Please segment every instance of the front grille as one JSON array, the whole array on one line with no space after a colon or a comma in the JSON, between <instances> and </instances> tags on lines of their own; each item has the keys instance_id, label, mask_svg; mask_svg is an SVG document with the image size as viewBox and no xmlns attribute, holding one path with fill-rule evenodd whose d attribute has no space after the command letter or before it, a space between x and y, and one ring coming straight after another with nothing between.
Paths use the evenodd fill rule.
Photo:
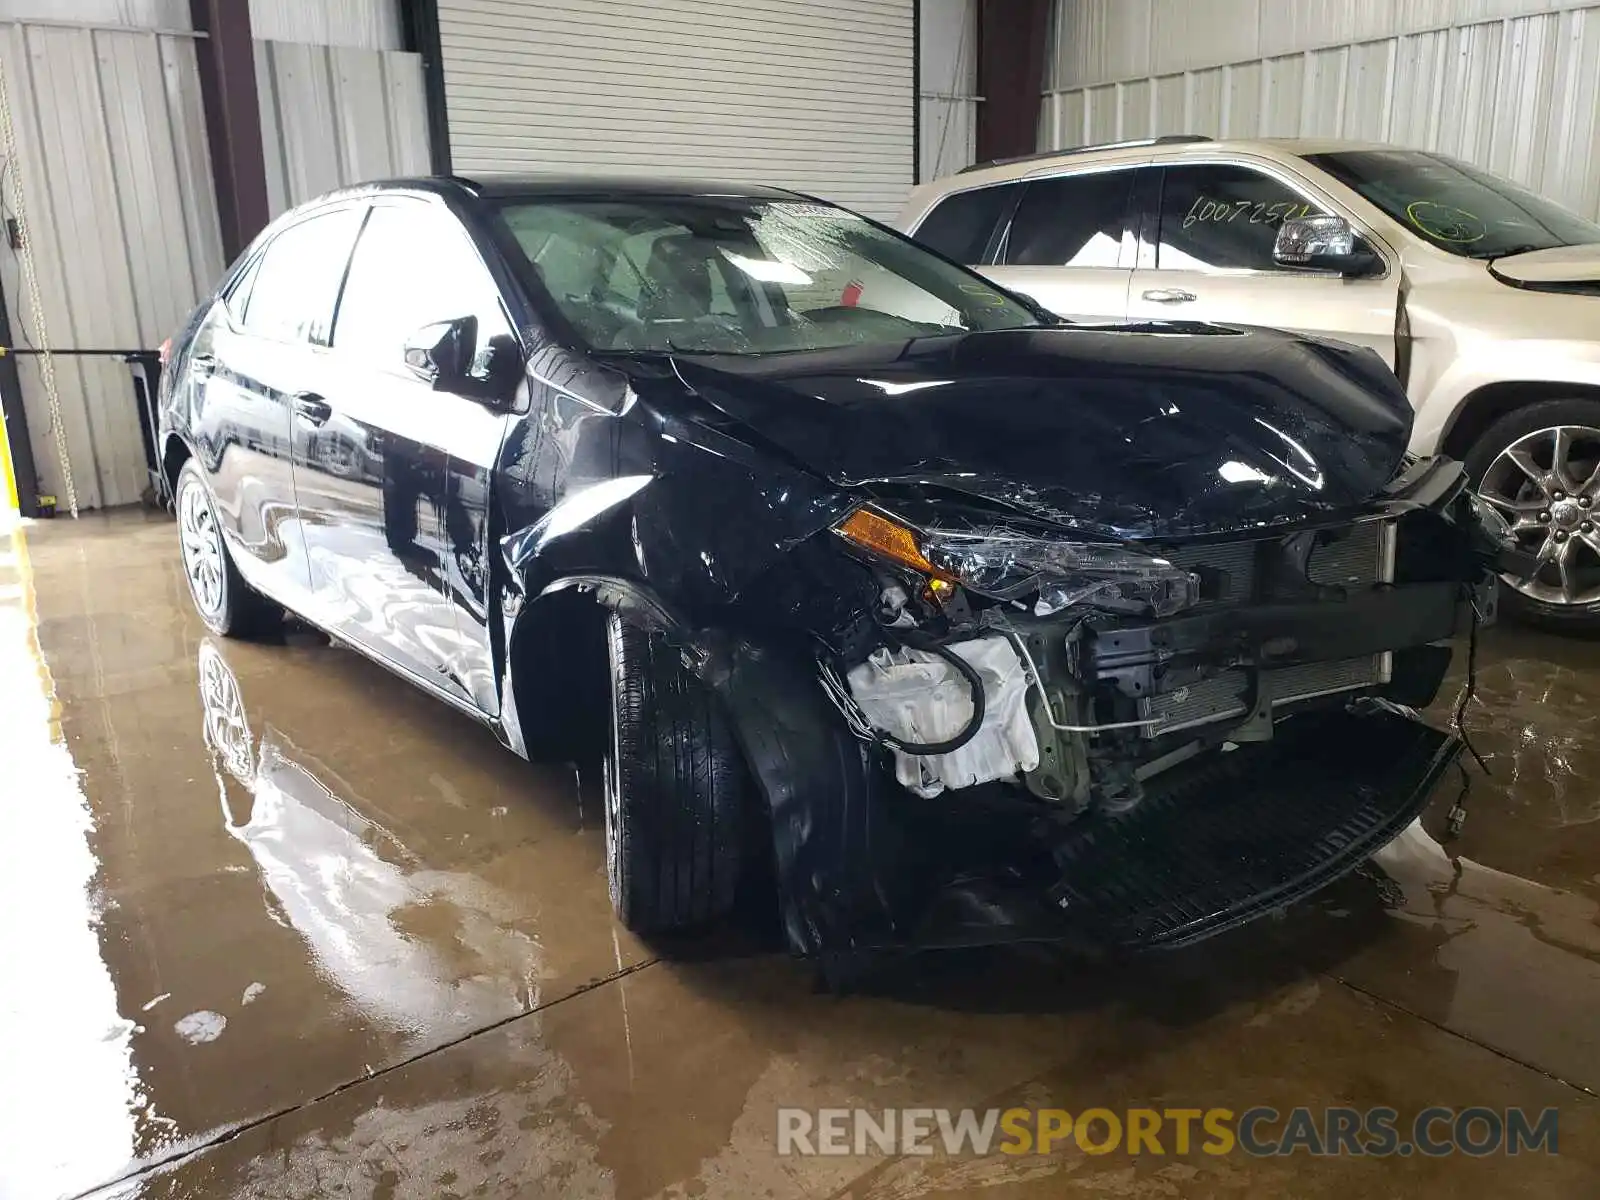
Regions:
<instances>
[{"instance_id":1,"label":"front grille","mask_svg":"<svg viewBox=\"0 0 1600 1200\"><path fill-rule=\"evenodd\" d=\"M1229 670L1187 687L1140 701L1140 719L1156 719L1162 723L1144 727L1144 736L1152 738L1220 720L1245 716L1248 712L1249 676L1245 670ZM1346 660L1273 669L1262 673L1262 688L1275 707L1326 695L1371 686L1384 681L1385 655L1375 655Z\"/></svg>"}]
</instances>

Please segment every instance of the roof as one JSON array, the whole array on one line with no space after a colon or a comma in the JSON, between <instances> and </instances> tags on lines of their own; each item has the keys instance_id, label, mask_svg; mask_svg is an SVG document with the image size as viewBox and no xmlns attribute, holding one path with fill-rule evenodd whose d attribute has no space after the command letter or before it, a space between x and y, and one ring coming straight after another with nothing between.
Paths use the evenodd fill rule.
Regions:
<instances>
[{"instance_id":1,"label":"roof","mask_svg":"<svg viewBox=\"0 0 1600 1200\"><path fill-rule=\"evenodd\" d=\"M476 196L497 199L546 196L623 197L634 196L661 197L730 197L772 199L794 199L797 193L775 187L711 180L553 173L486 174L470 178L461 176L431 177L379 181L361 186L375 190L403 189L442 192L453 189Z\"/></svg>"}]
</instances>

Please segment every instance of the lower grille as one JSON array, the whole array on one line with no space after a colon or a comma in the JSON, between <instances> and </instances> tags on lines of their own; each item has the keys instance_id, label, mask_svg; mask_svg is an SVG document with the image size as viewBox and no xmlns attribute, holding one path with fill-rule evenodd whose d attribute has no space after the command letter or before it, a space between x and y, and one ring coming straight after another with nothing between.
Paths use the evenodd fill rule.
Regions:
<instances>
[{"instance_id":1,"label":"lower grille","mask_svg":"<svg viewBox=\"0 0 1600 1200\"><path fill-rule=\"evenodd\" d=\"M1143 735L1150 739L1205 724L1246 715L1250 698L1249 675L1245 670L1229 670L1195 684L1143 700L1139 706L1141 719L1157 719L1161 724L1146 726ZM1385 681L1386 656L1381 654L1334 662L1318 663L1269 670L1262 673L1262 689L1275 706L1374 685Z\"/></svg>"}]
</instances>

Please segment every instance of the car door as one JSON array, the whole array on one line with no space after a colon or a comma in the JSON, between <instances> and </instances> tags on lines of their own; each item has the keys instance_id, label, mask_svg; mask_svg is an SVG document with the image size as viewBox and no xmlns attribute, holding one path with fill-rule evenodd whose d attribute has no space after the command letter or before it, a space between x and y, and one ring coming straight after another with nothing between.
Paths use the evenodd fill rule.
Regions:
<instances>
[{"instance_id":1,"label":"car door","mask_svg":"<svg viewBox=\"0 0 1600 1200\"><path fill-rule=\"evenodd\" d=\"M1102 322L1125 319L1128 287L1136 246L1131 193L1137 166L1095 169L1028 180L1001 239L995 263L982 271L1002 285L1029 296L1061 316L1074 320Z\"/></svg>"},{"instance_id":2,"label":"car door","mask_svg":"<svg viewBox=\"0 0 1600 1200\"><path fill-rule=\"evenodd\" d=\"M453 699L493 714L495 690L488 643L488 480L504 432L505 416L493 403L440 389L407 358L435 326L475 317L476 363L486 366L492 353L514 353L515 340L498 291L460 224L442 205L429 199L395 196L374 201L358 238L338 305L321 407L296 417L308 429L294 459L296 495L306 530L312 587L319 611L333 629Z\"/></svg>"},{"instance_id":3,"label":"car door","mask_svg":"<svg viewBox=\"0 0 1600 1200\"><path fill-rule=\"evenodd\" d=\"M254 586L296 609L303 608L309 593L309 574L303 534L295 504L292 458L293 409L300 396L317 386L317 343L325 343L331 324L337 292L359 219L359 210L345 206L318 210L278 231L257 253L198 332L187 363L197 394L193 425L208 474L219 518L241 573Z\"/></svg>"},{"instance_id":4,"label":"car door","mask_svg":"<svg viewBox=\"0 0 1600 1200\"><path fill-rule=\"evenodd\" d=\"M1168 164L1144 220L1138 262L1130 286L1129 317L1194 320L1276 327L1335 338L1375 350L1393 367L1400 272L1391 260L1382 276L1348 279L1333 273L1283 268L1272 259L1278 228L1285 218L1330 213L1347 217L1361 230L1360 222L1299 180L1255 162ZM1369 243L1387 260L1385 249L1368 236Z\"/></svg>"}]
</instances>

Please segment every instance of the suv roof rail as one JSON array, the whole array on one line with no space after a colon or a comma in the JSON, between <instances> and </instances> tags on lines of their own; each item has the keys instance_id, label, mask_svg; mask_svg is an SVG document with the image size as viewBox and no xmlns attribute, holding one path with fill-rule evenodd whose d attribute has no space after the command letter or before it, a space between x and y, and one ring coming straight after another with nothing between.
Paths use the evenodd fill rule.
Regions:
<instances>
[{"instance_id":1,"label":"suv roof rail","mask_svg":"<svg viewBox=\"0 0 1600 1200\"><path fill-rule=\"evenodd\" d=\"M999 166L1108 150L1174 144L1208 142L1213 140L1210 136L1191 134L1179 134L1095 144L1041 152L1025 155L987 160L961 168L958 174Z\"/></svg>"}]
</instances>

